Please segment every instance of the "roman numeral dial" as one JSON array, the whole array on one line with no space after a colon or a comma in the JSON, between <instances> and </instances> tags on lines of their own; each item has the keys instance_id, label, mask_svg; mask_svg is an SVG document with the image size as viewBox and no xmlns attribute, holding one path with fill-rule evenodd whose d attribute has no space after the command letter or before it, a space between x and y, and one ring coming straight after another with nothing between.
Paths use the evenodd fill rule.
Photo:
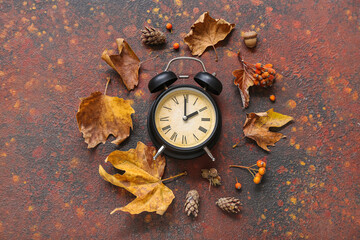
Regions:
<instances>
[{"instance_id":1,"label":"roman numeral dial","mask_svg":"<svg viewBox=\"0 0 360 240\"><path fill-rule=\"evenodd\" d=\"M193 88L184 86L168 90L166 94L162 95L156 104L154 116L154 119L151 119L154 123L157 133L162 141L166 144L177 147L184 148L191 148L205 143L210 137L214 131L217 120L215 107L209 97L200 90Z\"/></svg>"}]
</instances>

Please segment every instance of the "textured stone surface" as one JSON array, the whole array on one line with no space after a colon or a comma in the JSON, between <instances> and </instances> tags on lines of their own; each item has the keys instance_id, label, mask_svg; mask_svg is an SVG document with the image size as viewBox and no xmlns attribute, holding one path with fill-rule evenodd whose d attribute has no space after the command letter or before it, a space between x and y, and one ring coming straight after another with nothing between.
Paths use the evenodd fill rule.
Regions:
<instances>
[{"instance_id":1,"label":"textured stone surface","mask_svg":"<svg viewBox=\"0 0 360 240\"><path fill-rule=\"evenodd\" d=\"M250 239L272 238L351 239L360 235L359 178L360 106L359 102L360 36L359 12L360 4L356 1L263 1L180 1L62 1L4 1L0 3L0 19L3 26L0 32L1 79L0 130L0 190L0 239L91 239L177 239ZM115 149L126 150L134 148L139 140L151 144L146 129L147 111L157 94L150 94L147 88L148 79L163 70L170 57L189 56L190 52L182 40L192 24L206 10L212 17L221 18L237 25L227 39L216 46L220 61L215 63L215 53L210 47L201 57L209 72L216 72L224 87L222 95L215 97L222 111L224 128L219 142L213 151L218 160L212 164L206 156L188 162L169 159L164 178L187 169L189 175L167 184L177 197L163 216L146 213L134 216L124 213L108 214L116 207L123 206L134 198L130 194L102 180L98 173L98 164L112 170L103 160ZM77 98L89 96L91 92L104 90L107 75L112 79L107 94L134 100L134 130L128 139L119 146L107 143L92 150L88 149L77 127L75 116L80 102ZM231 146L241 138L245 113L266 111L272 107L278 112L294 117L295 122L280 130L288 137L278 142L268 154L250 140L246 140L235 149ZM250 91L251 99L249 108L243 111L237 87L233 83L231 72L239 66L235 55L240 47L246 61L272 63L282 76L270 90ZM124 37L142 61L158 55L157 59L144 63L141 70L139 86L129 93L116 74L100 57L104 49L116 51L115 38ZM162 49L153 50L141 44L140 31L145 26L154 26L165 32L169 43ZM258 159L266 159L268 168L262 184L256 186L248 172L240 169L228 169L229 164L253 165ZM183 201L189 189L197 189L202 200L198 218L194 221L183 213ZM217 198L232 195L243 202L243 212L236 216L227 215L214 205ZM222 177L223 185L208 192L208 182L201 178L201 169L216 167ZM254 29L259 33L257 47L253 50L247 50L239 33ZM196 73L201 69L182 62L171 67L178 73ZM243 186L240 192L234 188L236 176ZM174 42L180 42L180 49L177 53L171 49ZM166 22L173 23L173 33L166 31ZM274 104L267 98L274 93L277 99ZM194 82L180 79L176 84Z\"/></svg>"}]
</instances>

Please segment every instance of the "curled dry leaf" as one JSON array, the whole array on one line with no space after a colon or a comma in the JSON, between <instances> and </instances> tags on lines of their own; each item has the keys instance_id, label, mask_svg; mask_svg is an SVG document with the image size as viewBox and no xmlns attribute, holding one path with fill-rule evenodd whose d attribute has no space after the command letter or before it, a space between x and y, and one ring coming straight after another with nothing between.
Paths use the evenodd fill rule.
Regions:
<instances>
[{"instance_id":1,"label":"curled dry leaf","mask_svg":"<svg viewBox=\"0 0 360 240\"><path fill-rule=\"evenodd\" d=\"M260 147L266 151L270 151L267 146L274 146L276 142L280 140L281 138L286 137L282 134L277 132L272 132L268 129L271 127L281 127L294 119L289 116L278 113L273 111L273 109L271 109L266 112L256 113L248 113L243 127L244 135L249 138L255 140Z\"/></svg>"},{"instance_id":2,"label":"curled dry leaf","mask_svg":"<svg viewBox=\"0 0 360 240\"><path fill-rule=\"evenodd\" d=\"M140 65L140 61L127 42L122 38L116 39L116 43L118 47L119 55L109 55L108 50L104 50L101 58L109 64L114 70L118 72L126 87L129 91L133 89L137 86L139 81L138 77Z\"/></svg>"},{"instance_id":3,"label":"curled dry leaf","mask_svg":"<svg viewBox=\"0 0 360 240\"><path fill-rule=\"evenodd\" d=\"M164 172L165 164L165 157L159 156L154 162L153 157L156 152L156 148L147 146L141 142L138 142L136 149L131 149L128 151L115 151L110 154L105 161L111 163L116 168L126 172L122 175L118 174L111 175L106 172L100 164L99 168L99 172L103 179L115 185L125 189L136 196L136 198L126 206L114 209L111 214L117 211L129 212L131 214L138 214L145 211L150 212L155 212L160 215L163 215L175 197L172 191L162 183L161 178Z\"/></svg>"},{"instance_id":4,"label":"curled dry leaf","mask_svg":"<svg viewBox=\"0 0 360 240\"><path fill-rule=\"evenodd\" d=\"M224 40L226 37L232 30L235 26L235 24L231 24L223 19L214 19L210 17L208 12L203 13L191 27L190 32L185 36L184 41L189 47L193 55L201 56L208 46L212 46L216 54L216 61L218 60L217 51L216 53L215 45L220 41Z\"/></svg>"},{"instance_id":5,"label":"curled dry leaf","mask_svg":"<svg viewBox=\"0 0 360 240\"><path fill-rule=\"evenodd\" d=\"M117 138L111 143L119 144L127 138L130 134L130 128L132 128L132 123L131 114L135 113L134 109L131 106L132 100L125 100L121 98L104 95L100 92L93 92L90 97L81 99L81 103L76 116L80 132L82 132L86 143L88 144L88 148L92 148L96 146L100 143L105 143L110 134Z\"/></svg>"},{"instance_id":6,"label":"curled dry leaf","mask_svg":"<svg viewBox=\"0 0 360 240\"><path fill-rule=\"evenodd\" d=\"M252 75L247 70L243 69L237 69L239 70L234 70L232 73L235 78L234 80L234 84L238 86L240 93L244 109L245 108L247 108L249 104L250 98L249 91L249 87L253 86L254 84L254 79Z\"/></svg>"}]
</instances>

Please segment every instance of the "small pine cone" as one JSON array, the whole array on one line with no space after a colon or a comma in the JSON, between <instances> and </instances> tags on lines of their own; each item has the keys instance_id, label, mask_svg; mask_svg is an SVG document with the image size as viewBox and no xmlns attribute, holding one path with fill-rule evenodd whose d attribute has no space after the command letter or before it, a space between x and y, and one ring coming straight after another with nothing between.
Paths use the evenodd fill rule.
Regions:
<instances>
[{"instance_id":1,"label":"small pine cone","mask_svg":"<svg viewBox=\"0 0 360 240\"><path fill-rule=\"evenodd\" d=\"M235 213L239 213L241 210L241 208L242 204L241 204L239 199L232 197L223 197L225 198L220 198L216 203L216 205L220 207L223 210L227 212Z\"/></svg>"},{"instance_id":2,"label":"small pine cone","mask_svg":"<svg viewBox=\"0 0 360 240\"><path fill-rule=\"evenodd\" d=\"M214 178L216 178L218 175L218 173L216 169L215 168L211 168L210 170L209 168L209 175Z\"/></svg>"},{"instance_id":3,"label":"small pine cone","mask_svg":"<svg viewBox=\"0 0 360 240\"><path fill-rule=\"evenodd\" d=\"M142 36L141 38L143 43L149 45L159 45L165 43L166 39L165 34L162 32L152 27L145 27L145 30L141 30L142 34Z\"/></svg>"},{"instance_id":4,"label":"small pine cone","mask_svg":"<svg viewBox=\"0 0 360 240\"><path fill-rule=\"evenodd\" d=\"M208 179L209 177L209 170L207 169L201 169L201 174L203 178Z\"/></svg>"},{"instance_id":5,"label":"small pine cone","mask_svg":"<svg viewBox=\"0 0 360 240\"><path fill-rule=\"evenodd\" d=\"M195 190L190 190L187 195L186 197L186 201L184 206L185 208L185 212L189 217L191 213L194 217L197 217L198 213L199 203L199 195L197 191Z\"/></svg>"}]
</instances>

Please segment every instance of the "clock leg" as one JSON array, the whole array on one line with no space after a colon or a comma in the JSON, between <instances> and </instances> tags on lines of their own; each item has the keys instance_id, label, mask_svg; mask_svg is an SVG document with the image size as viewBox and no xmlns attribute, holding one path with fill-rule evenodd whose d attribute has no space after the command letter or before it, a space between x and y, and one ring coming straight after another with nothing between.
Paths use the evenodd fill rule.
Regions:
<instances>
[{"instance_id":1,"label":"clock leg","mask_svg":"<svg viewBox=\"0 0 360 240\"><path fill-rule=\"evenodd\" d=\"M158 150L156 154L154 155L153 160L157 160L156 159L160 154L161 156L161 154L165 149L165 145L162 145Z\"/></svg>"},{"instance_id":2,"label":"clock leg","mask_svg":"<svg viewBox=\"0 0 360 240\"><path fill-rule=\"evenodd\" d=\"M215 161L215 158L212 154L207 146L206 146L203 148L204 150L211 159L213 161Z\"/></svg>"}]
</instances>

